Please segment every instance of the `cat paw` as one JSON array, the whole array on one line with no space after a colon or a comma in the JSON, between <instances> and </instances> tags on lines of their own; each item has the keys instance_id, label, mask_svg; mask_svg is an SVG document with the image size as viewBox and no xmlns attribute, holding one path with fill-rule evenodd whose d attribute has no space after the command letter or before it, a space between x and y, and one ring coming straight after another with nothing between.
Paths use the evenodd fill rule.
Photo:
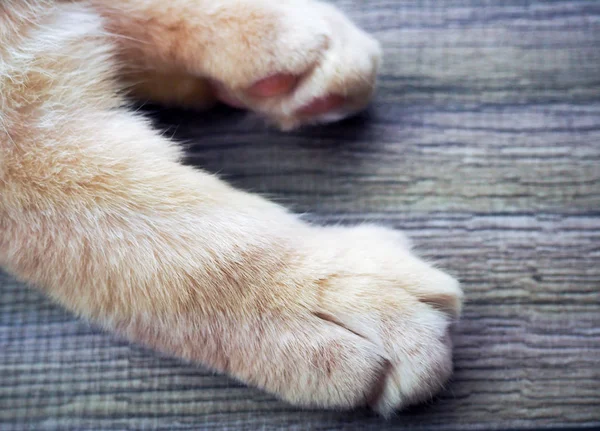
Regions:
<instances>
[{"instance_id":1,"label":"cat paw","mask_svg":"<svg viewBox=\"0 0 600 431\"><path fill-rule=\"evenodd\" d=\"M376 76L381 57L381 50L378 42L357 27L339 11L331 5L309 1L289 1L280 3L270 2L253 2L238 11L236 17L245 16L244 21L228 20L229 27L220 35L221 41L215 40L207 68L219 98L230 105L246 108L258 113L284 129L289 129L305 124L328 122L338 120L362 110L368 104L375 87Z\"/></svg>"},{"instance_id":2,"label":"cat paw","mask_svg":"<svg viewBox=\"0 0 600 431\"><path fill-rule=\"evenodd\" d=\"M295 330L278 332L278 351L284 339L286 352L278 363L279 371L270 375L273 380L265 383L281 397L299 405L339 408L350 408L367 405L386 416L403 407L429 399L441 389L452 373L452 348L449 333L450 323L460 315L462 293L456 280L413 255L405 238L395 231L372 226L353 228L319 228L314 240L309 240L305 264L313 281L305 286L303 304L282 328L292 324Z\"/></svg>"}]
</instances>

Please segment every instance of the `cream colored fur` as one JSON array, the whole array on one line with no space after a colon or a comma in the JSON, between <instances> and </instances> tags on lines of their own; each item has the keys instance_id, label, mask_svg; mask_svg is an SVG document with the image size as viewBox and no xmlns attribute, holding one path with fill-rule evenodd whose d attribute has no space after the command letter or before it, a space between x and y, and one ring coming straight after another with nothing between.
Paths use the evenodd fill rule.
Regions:
<instances>
[{"instance_id":1,"label":"cream colored fur","mask_svg":"<svg viewBox=\"0 0 600 431\"><path fill-rule=\"evenodd\" d=\"M311 226L276 204L233 189L210 174L179 164L180 149L149 127L147 120L127 109L121 95L124 88L133 86L136 93L168 103L207 104L212 96L208 80L218 80L249 107L284 127L337 118L364 107L372 91L380 55L379 45L330 6L309 0L99 0L83 1L3 0L0 4L0 265L21 279L39 287L69 309L133 340L208 366L266 390L297 405L345 409L368 404L383 414L433 396L451 374L451 349L447 326L459 313L462 294L455 280L414 256L401 233L370 225L348 228ZM301 76L300 84L289 93L269 98L249 98L244 89L277 72ZM347 103L317 118L298 113L300 107L329 94L342 94Z\"/></svg>"}]
</instances>

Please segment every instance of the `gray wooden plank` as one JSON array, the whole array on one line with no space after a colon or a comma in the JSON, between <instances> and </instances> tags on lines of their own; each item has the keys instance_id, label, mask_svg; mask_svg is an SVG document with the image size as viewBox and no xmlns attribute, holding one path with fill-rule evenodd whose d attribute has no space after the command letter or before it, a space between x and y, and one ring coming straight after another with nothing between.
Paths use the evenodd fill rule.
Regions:
<instances>
[{"instance_id":1,"label":"gray wooden plank","mask_svg":"<svg viewBox=\"0 0 600 431\"><path fill-rule=\"evenodd\" d=\"M286 135L273 132L257 132L242 115L239 121L226 121L220 123L211 115L204 120L190 118L186 112L170 113L166 119L178 123L177 136L191 141L195 135L205 138L193 146L190 160L244 188L266 194L301 211L357 213L372 211L389 212L403 211L516 212L592 212L600 209L600 190L595 186L600 180L600 102L579 105L551 104L506 105L477 107L427 106L403 107L378 102L363 123L350 122ZM221 128L229 131L219 136Z\"/></svg>"},{"instance_id":2,"label":"gray wooden plank","mask_svg":"<svg viewBox=\"0 0 600 431\"><path fill-rule=\"evenodd\" d=\"M338 4L382 40L386 55L379 92L370 112L340 124L284 134L266 128L252 116L222 109L203 114L178 110L155 113L158 124L189 144L189 162L213 171L242 188L261 193L289 205L318 223L357 223L374 220L407 231L421 253L460 278L467 294L464 317L454 330L456 374L445 392L431 404L410 410L387 422L364 411L345 413L298 410L227 378L129 344L80 321L35 291L0 274L0 430L241 429L470 429L511 428L600 427L600 2L593 0L509 0L495 3L486 0L338 0Z\"/></svg>"}]
</instances>

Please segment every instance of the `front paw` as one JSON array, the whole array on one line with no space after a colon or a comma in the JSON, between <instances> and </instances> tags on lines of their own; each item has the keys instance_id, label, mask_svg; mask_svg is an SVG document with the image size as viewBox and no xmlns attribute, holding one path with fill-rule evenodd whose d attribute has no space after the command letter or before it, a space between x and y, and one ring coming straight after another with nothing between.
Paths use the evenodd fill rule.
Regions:
<instances>
[{"instance_id":1,"label":"front paw","mask_svg":"<svg viewBox=\"0 0 600 431\"><path fill-rule=\"evenodd\" d=\"M279 4L272 2L256 2L240 9L236 20L230 19L225 25L229 26L215 41L209 65L209 74L214 80L219 97L227 103L240 107L245 107L261 114L286 130L303 124L334 121L357 112L366 106L373 92L381 54L379 43L358 28L339 11L330 5L311 1L292 1Z\"/></svg>"},{"instance_id":2,"label":"front paw","mask_svg":"<svg viewBox=\"0 0 600 431\"><path fill-rule=\"evenodd\" d=\"M259 384L275 392L283 398L297 404L335 408L349 408L368 405L385 416L405 406L428 399L441 389L452 372L451 343L447 328L460 312L462 293L456 280L412 255L405 239L397 232L378 227L364 226L356 228L316 228L314 236L306 242L307 253L301 269L310 281L305 283L297 304L290 305L285 314L286 321L268 342L275 351L285 350L280 362L271 363L274 367ZM292 276L283 284L294 285L297 278Z\"/></svg>"}]
</instances>

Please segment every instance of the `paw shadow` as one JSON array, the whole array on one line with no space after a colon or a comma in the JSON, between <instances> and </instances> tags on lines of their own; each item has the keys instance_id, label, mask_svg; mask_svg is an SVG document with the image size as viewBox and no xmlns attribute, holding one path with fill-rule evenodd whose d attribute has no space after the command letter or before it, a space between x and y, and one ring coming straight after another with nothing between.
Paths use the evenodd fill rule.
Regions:
<instances>
[{"instance_id":1,"label":"paw shadow","mask_svg":"<svg viewBox=\"0 0 600 431\"><path fill-rule=\"evenodd\" d=\"M179 109L167 109L152 105L145 105L142 110L152 118L156 126L166 135L183 144L186 151L186 163L216 174L233 185L248 191L260 193L287 205L300 202L299 211L318 209L319 201L328 196L334 196L340 188L346 189L356 180L370 177L377 168L379 160L385 160L386 154L400 137L390 135L389 119L390 109L398 111L395 106L375 103L368 109L357 115L334 124L306 127L289 132L282 132L268 125L254 114L222 106L203 112ZM402 129L402 112L394 112L394 130Z\"/></svg>"}]
</instances>

